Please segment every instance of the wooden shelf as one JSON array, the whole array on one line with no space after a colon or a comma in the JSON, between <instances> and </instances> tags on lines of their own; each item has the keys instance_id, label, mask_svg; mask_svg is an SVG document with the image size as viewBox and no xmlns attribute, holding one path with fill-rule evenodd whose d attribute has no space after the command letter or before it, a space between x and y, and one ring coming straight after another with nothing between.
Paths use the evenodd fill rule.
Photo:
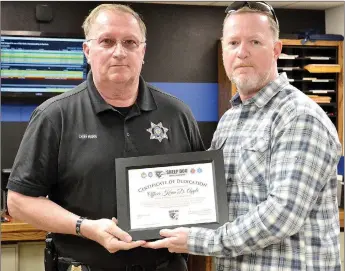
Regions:
<instances>
[{"instance_id":1,"label":"wooden shelf","mask_svg":"<svg viewBox=\"0 0 345 271\"><path fill-rule=\"evenodd\" d=\"M311 73L339 73L341 70L341 68L339 64L309 64L303 67Z\"/></svg>"}]
</instances>

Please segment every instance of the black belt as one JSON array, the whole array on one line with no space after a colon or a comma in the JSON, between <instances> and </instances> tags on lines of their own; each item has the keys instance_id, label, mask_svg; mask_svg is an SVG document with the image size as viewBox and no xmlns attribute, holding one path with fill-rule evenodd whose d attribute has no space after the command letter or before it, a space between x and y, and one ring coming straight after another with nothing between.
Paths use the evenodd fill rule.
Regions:
<instances>
[{"instance_id":1,"label":"black belt","mask_svg":"<svg viewBox=\"0 0 345 271\"><path fill-rule=\"evenodd\" d=\"M58 257L58 270L63 269L60 271L66 271L71 269L67 269L72 265L76 267L81 267L81 271L154 271L158 269L163 268L169 265L169 263L174 255L175 254L171 254L169 258L164 260L157 260L154 264L142 265L127 265L123 267L117 268L99 268L87 265L80 262L76 261L71 258L62 257Z\"/></svg>"}]
</instances>

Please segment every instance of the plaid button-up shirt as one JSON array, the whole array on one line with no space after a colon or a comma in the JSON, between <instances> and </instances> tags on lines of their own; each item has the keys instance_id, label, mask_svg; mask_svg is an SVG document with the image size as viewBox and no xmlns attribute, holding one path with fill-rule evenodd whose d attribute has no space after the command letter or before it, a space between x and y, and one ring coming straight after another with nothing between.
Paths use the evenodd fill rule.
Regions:
<instances>
[{"instance_id":1,"label":"plaid button-up shirt","mask_svg":"<svg viewBox=\"0 0 345 271\"><path fill-rule=\"evenodd\" d=\"M293 270L340 270L339 219L338 215L336 170L341 152L341 147L335 127L322 109L314 102L288 82L287 75L283 73L251 98L242 102L237 93L232 100L232 108L226 112L220 121L214 135L210 149L223 149L229 212L229 222L215 230L192 227L189 232L188 245L191 254L216 256L216 271Z\"/></svg>"}]
</instances>

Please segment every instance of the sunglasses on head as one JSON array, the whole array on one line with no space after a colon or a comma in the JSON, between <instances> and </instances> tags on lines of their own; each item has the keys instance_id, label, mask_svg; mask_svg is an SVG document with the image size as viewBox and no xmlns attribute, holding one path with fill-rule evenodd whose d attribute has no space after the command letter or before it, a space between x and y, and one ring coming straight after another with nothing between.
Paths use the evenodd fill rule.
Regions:
<instances>
[{"instance_id":1,"label":"sunglasses on head","mask_svg":"<svg viewBox=\"0 0 345 271\"><path fill-rule=\"evenodd\" d=\"M251 9L259 10L260 11L267 12L272 15L273 18L277 25L279 26L278 20L275 13L273 7L266 3L267 2L260 1L256 2L248 1L236 1L229 5L225 11L226 14L229 14L230 12L238 10L246 6Z\"/></svg>"}]
</instances>

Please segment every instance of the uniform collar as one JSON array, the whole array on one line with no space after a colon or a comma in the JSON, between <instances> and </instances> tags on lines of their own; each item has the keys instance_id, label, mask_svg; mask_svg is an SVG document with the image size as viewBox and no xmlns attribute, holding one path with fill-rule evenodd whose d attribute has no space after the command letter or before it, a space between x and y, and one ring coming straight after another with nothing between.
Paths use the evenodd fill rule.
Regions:
<instances>
[{"instance_id":1,"label":"uniform collar","mask_svg":"<svg viewBox=\"0 0 345 271\"><path fill-rule=\"evenodd\" d=\"M143 111L149 111L157 109L157 105L154 98L152 93L148 85L140 75L139 82L139 87L138 96L136 101L136 105ZM96 113L97 114L104 111L109 110L113 110L113 107L107 103L102 97L96 87L93 80L92 72L90 70L87 77L87 82L88 90L91 102Z\"/></svg>"},{"instance_id":2,"label":"uniform collar","mask_svg":"<svg viewBox=\"0 0 345 271\"><path fill-rule=\"evenodd\" d=\"M279 75L276 79L272 81L264 87L252 97L249 99L243 102L241 100L238 92L234 95L230 102L232 106L236 106L240 104L247 105L253 103L255 103L257 107L261 108L262 107L266 105L278 92L289 83L286 73L284 72Z\"/></svg>"}]
</instances>

